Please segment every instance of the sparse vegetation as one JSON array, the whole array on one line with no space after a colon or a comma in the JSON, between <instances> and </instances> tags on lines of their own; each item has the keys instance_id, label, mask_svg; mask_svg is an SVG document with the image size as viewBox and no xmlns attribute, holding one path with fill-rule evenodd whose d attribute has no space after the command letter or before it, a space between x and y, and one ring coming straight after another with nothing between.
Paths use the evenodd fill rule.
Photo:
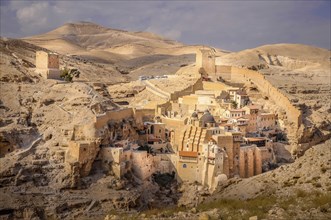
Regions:
<instances>
[{"instance_id":1,"label":"sparse vegetation","mask_svg":"<svg viewBox=\"0 0 331 220\"><path fill-rule=\"evenodd\" d=\"M296 193L297 197L305 197L309 194L307 192L301 189L299 189L299 191L298 189Z\"/></svg>"},{"instance_id":2,"label":"sparse vegetation","mask_svg":"<svg viewBox=\"0 0 331 220\"><path fill-rule=\"evenodd\" d=\"M236 101L231 101L231 106L235 109L236 109L238 105Z\"/></svg>"},{"instance_id":3,"label":"sparse vegetation","mask_svg":"<svg viewBox=\"0 0 331 220\"><path fill-rule=\"evenodd\" d=\"M327 171L327 168L323 166L322 168L321 166L321 172L324 173Z\"/></svg>"},{"instance_id":4,"label":"sparse vegetation","mask_svg":"<svg viewBox=\"0 0 331 220\"><path fill-rule=\"evenodd\" d=\"M61 70L61 74L60 77L66 81L68 82L72 82L72 81L74 77L79 78L80 74L80 71L79 70L74 68L75 69L70 69L66 67L65 67Z\"/></svg>"},{"instance_id":5,"label":"sparse vegetation","mask_svg":"<svg viewBox=\"0 0 331 220\"><path fill-rule=\"evenodd\" d=\"M293 211L292 208L299 205L302 211L308 210L312 208L320 208L322 212L328 211L324 206L331 202L331 195L327 194L322 194L318 191L308 192L298 189L295 196L292 196L286 199L281 199L274 196L262 196L252 199L244 201L240 200L230 199L218 199L208 202L200 204L196 208L199 213L216 209L220 211L222 219L226 219L230 217L230 216L234 219L247 219L251 216L258 216L258 219L266 218L269 211L274 207L279 207L286 211L287 215L292 216L296 215L295 208ZM142 213L147 216L145 217L158 216L168 218L175 215L179 212L187 212L189 208L179 207L168 207L163 209L156 209L148 210Z\"/></svg>"}]
</instances>

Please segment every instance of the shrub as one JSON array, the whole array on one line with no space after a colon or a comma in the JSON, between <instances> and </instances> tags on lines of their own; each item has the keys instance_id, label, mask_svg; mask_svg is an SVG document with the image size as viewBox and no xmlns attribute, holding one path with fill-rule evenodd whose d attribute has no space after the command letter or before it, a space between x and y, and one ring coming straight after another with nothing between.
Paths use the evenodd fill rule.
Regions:
<instances>
[{"instance_id":1,"label":"shrub","mask_svg":"<svg viewBox=\"0 0 331 220\"><path fill-rule=\"evenodd\" d=\"M321 172L324 173L327 171L327 168L323 166L321 169Z\"/></svg>"},{"instance_id":2,"label":"shrub","mask_svg":"<svg viewBox=\"0 0 331 220\"><path fill-rule=\"evenodd\" d=\"M313 187L314 186L318 188L322 187L321 183L317 182L318 183L313 183Z\"/></svg>"},{"instance_id":3,"label":"shrub","mask_svg":"<svg viewBox=\"0 0 331 220\"><path fill-rule=\"evenodd\" d=\"M70 69L66 67L65 67L61 70L61 74L60 77L66 81L71 82L72 82L72 81L74 77L79 78L80 74L80 71L77 69Z\"/></svg>"},{"instance_id":4,"label":"shrub","mask_svg":"<svg viewBox=\"0 0 331 220\"><path fill-rule=\"evenodd\" d=\"M309 194L307 192L301 189L299 189L298 191L297 189L296 195L297 193L297 197L305 197Z\"/></svg>"}]
</instances>

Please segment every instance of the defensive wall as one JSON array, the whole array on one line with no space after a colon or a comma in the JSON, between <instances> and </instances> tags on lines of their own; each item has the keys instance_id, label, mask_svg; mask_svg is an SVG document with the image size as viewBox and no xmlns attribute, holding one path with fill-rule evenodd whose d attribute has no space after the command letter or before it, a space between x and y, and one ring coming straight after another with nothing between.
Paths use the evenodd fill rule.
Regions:
<instances>
[{"instance_id":1,"label":"defensive wall","mask_svg":"<svg viewBox=\"0 0 331 220\"><path fill-rule=\"evenodd\" d=\"M302 122L302 115L300 110L293 106L289 99L282 93L282 91L275 87L266 79L264 75L256 71L246 69L242 68L228 66L227 68L223 67L223 68L227 69L231 68L230 75L231 81L243 83L244 82L252 82L258 87L259 91L269 97L273 101L281 106L286 112L288 122L295 126L297 130Z\"/></svg>"},{"instance_id":2,"label":"defensive wall","mask_svg":"<svg viewBox=\"0 0 331 220\"><path fill-rule=\"evenodd\" d=\"M214 66L216 67L216 73L217 75L222 77L222 79L227 80L231 80L231 70L232 70L231 66L219 65Z\"/></svg>"},{"instance_id":3,"label":"defensive wall","mask_svg":"<svg viewBox=\"0 0 331 220\"><path fill-rule=\"evenodd\" d=\"M148 80L144 80L143 82L146 86L146 89L150 92L151 92L156 95L161 97L162 98L169 99L171 98L171 94L168 92L164 91L157 87L152 83Z\"/></svg>"},{"instance_id":4,"label":"defensive wall","mask_svg":"<svg viewBox=\"0 0 331 220\"><path fill-rule=\"evenodd\" d=\"M114 121L121 121L122 119L129 118L135 118L136 122L138 123L142 123L145 121L144 118L148 119L149 118L154 118L155 114L155 109L142 109L126 108L128 109L123 109L112 111L107 112L101 115L97 115L94 122L96 127L94 128L99 129L105 126L108 122L109 121L113 120Z\"/></svg>"},{"instance_id":5,"label":"defensive wall","mask_svg":"<svg viewBox=\"0 0 331 220\"><path fill-rule=\"evenodd\" d=\"M200 78L192 85L191 85L184 89L179 91L174 91L176 92L171 93L170 100L174 101L178 100L178 98L183 96L193 94L196 90L200 90L203 89L203 83L201 78Z\"/></svg>"},{"instance_id":6,"label":"defensive wall","mask_svg":"<svg viewBox=\"0 0 331 220\"><path fill-rule=\"evenodd\" d=\"M174 101L178 99L180 97L194 93L197 90L199 90L203 88L202 84L202 80L200 77L194 84L189 86L184 89L177 91L171 92L164 91L159 88L149 81L147 80L143 81L146 86L146 89L154 94L166 99Z\"/></svg>"},{"instance_id":7,"label":"defensive wall","mask_svg":"<svg viewBox=\"0 0 331 220\"><path fill-rule=\"evenodd\" d=\"M225 90L225 91L230 88L232 87L226 85L226 84L219 82L212 82L204 81L203 84L203 90L207 90L211 91L216 90Z\"/></svg>"}]
</instances>

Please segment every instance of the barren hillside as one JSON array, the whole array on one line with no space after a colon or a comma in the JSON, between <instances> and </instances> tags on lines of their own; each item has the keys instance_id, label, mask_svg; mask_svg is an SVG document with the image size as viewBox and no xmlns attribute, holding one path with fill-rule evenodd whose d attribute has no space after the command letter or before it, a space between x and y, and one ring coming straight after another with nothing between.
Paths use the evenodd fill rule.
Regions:
<instances>
[{"instance_id":1,"label":"barren hillside","mask_svg":"<svg viewBox=\"0 0 331 220\"><path fill-rule=\"evenodd\" d=\"M107 28L88 22L80 22L78 23L68 23L54 30L44 34L25 38L23 40L30 43L46 48L64 55L68 55L95 62L102 66L109 75L108 82L113 81L112 76L109 72L121 73L124 78L131 79L137 79L139 75L154 75L173 74L182 66L195 62L195 52L198 46L188 46L181 43L163 38L151 33L141 32L131 32Z\"/></svg>"}]
</instances>

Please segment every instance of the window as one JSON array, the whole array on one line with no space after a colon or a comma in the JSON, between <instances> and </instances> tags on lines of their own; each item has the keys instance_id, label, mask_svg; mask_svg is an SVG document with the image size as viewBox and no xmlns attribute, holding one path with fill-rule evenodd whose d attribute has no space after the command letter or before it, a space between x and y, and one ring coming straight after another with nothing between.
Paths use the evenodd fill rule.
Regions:
<instances>
[{"instance_id":1,"label":"window","mask_svg":"<svg viewBox=\"0 0 331 220\"><path fill-rule=\"evenodd\" d=\"M183 164L183 168L187 168L187 165L185 164Z\"/></svg>"}]
</instances>

